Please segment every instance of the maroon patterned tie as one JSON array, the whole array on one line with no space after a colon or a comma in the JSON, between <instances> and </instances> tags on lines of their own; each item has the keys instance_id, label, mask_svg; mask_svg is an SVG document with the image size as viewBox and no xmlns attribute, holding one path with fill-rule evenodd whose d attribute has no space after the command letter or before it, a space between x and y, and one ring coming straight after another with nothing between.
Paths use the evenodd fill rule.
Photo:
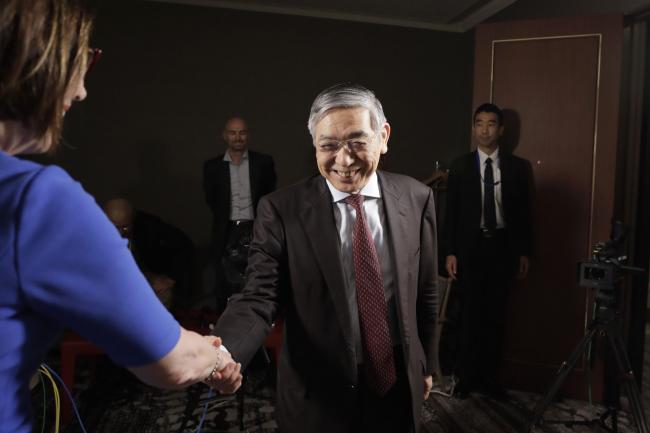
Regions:
<instances>
[{"instance_id":1,"label":"maroon patterned tie","mask_svg":"<svg viewBox=\"0 0 650 433\"><path fill-rule=\"evenodd\" d=\"M396 383L396 373L392 345L387 320L387 309L379 260L363 208L364 197L360 195L351 195L344 199L346 203L354 208L356 212L356 219L353 230L353 253L356 291L362 342L364 350L364 362L368 385L382 397Z\"/></svg>"}]
</instances>

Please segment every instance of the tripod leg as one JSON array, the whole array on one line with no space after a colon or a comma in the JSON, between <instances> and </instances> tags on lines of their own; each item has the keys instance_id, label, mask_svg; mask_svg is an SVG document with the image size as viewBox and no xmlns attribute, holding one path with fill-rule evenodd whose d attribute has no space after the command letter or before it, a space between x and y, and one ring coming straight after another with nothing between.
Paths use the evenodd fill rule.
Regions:
<instances>
[{"instance_id":1,"label":"tripod leg","mask_svg":"<svg viewBox=\"0 0 650 433\"><path fill-rule=\"evenodd\" d=\"M642 404L639 390L628 358L625 349L625 347L620 337L608 333L608 338L618 367L618 371L623 381L636 427L639 433L650 433Z\"/></svg>"},{"instance_id":2,"label":"tripod leg","mask_svg":"<svg viewBox=\"0 0 650 433\"><path fill-rule=\"evenodd\" d=\"M542 415L552 401L563 384L566 378L581 356L585 354L589 343L592 341L596 333L596 327L593 322L589 327L588 331L571 354L567 361L563 362L560 367L553 382L544 397L535 407L533 417L523 433L528 433L536 425L540 423Z\"/></svg>"}]
</instances>

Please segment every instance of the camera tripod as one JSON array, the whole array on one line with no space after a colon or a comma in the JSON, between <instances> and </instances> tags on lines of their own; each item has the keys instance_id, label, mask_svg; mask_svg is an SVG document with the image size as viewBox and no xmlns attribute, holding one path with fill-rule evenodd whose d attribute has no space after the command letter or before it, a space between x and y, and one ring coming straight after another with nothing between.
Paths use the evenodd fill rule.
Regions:
<instances>
[{"instance_id":1,"label":"camera tripod","mask_svg":"<svg viewBox=\"0 0 650 433\"><path fill-rule=\"evenodd\" d=\"M576 425L597 425L606 431L614 433L618 432L618 405L609 408L600 417L589 420L574 420L556 421L544 420L542 415L554 398L565 380L582 355L588 355L589 347L596 342L597 335L605 335L616 365L619 379L626 392L637 433L650 433L643 408L639 391L623 342L620 329L620 314L609 303L597 299L595 317L588 326L588 331L571 354L567 361L563 362L558 371L552 384L543 399L536 405L533 416L523 433L529 433L535 425L548 424L563 424L568 427ZM611 417L611 427L606 424L607 419Z\"/></svg>"}]
</instances>

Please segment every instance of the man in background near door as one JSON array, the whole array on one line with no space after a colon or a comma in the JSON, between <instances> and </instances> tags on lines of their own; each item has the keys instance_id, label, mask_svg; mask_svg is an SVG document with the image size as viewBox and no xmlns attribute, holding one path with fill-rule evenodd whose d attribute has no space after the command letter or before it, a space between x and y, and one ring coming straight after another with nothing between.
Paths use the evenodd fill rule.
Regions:
<instances>
[{"instance_id":1,"label":"man in background near door","mask_svg":"<svg viewBox=\"0 0 650 433\"><path fill-rule=\"evenodd\" d=\"M205 199L213 214L212 241L212 253L216 274L216 284L217 308L220 312L225 306L227 299L242 288L252 230L252 224L259 199L275 189L276 177L273 158L268 155L248 150L250 133L245 120L237 115L227 119L222 135L227 148L225 153L205 162L203 169L203 187Z\"/></svg>"},{"instance_id":2,"label":"man in background near door","mask_svg":"<svg viewBox=\"0 0 650 433\"><path fill-rule=\"evenodd\" d=\"M461 308L458 354L455 371L459 379L455 394L460 398L466 397L469 392L479 390L498 399L507 396L498 379L506 315L506 296L513 277L524 278L528 274L531 243L530 201L530 166L528 161L500 150L498 141L503 132L503 114L495 104L486 103L479 106L474 113L472 131L477 150L460 157L452 163L448 180L445 227L442 237L442 245L446 260L445 266L450 278L456 280Z\"/></svg>"}]
</instances>

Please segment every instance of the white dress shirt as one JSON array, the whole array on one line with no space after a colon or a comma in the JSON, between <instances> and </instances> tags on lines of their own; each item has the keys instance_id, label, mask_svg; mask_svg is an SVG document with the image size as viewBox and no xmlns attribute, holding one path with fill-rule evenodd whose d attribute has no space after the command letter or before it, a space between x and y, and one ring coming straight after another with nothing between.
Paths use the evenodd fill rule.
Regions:
<instances>
[{"instance_id":1,"label":"white dress shirt","mask_svg":"<svg viewBox=\"0 0 650 433\"><path fill-rule=\"evenodd\" d=\"M376 249L381 268L383 285L388 312L389 328L394 346L400 344L400 335L398 330L395 299L395 290L393 253L387 226L377 175L373 173L366 185L359 193L364 196L364 210ZM363 354L360 332L356 292L353 253L353 230L356 219L356 211L343 201L350 194L337 190L327 179L327 184L335 204L334 213L337 229L339 233L341 258L349 310L355 335L357 363L361 363Z\"/></svg>"},{"instance_id":2,"label":"white dress shirt","mask_svg":"<svg viewBox=\"0 0 650 433\"><path fill-rule=\"evenodd\" d=\"M492 160L492 162L494 185L494 193L497 229L504 228L505 224L503 219L501 179L499 152L498 148L490 155L485 154L482 150L478 149L479 164L480 168L482 205L484 202L485 190L484 177L486 161L489 156ZM485 228L485 219L482 211L481 220L481 228ZM485 209L483 205L481 210Z\"/></svg>"},{"instance_id":3,"label":"white dress shirt","mask_svg":"<svg viewBox=\"0 0 650 433\"><path fill-rule=\"evenodd\" d=\"M250 184L248 151L245 151L239 164L234 163L228 151L226 151L223 160L229 162L230 183L231 195L231 208L230 221L245 220L254 220L254 212Z\"/></svg>"}]
</instances>

